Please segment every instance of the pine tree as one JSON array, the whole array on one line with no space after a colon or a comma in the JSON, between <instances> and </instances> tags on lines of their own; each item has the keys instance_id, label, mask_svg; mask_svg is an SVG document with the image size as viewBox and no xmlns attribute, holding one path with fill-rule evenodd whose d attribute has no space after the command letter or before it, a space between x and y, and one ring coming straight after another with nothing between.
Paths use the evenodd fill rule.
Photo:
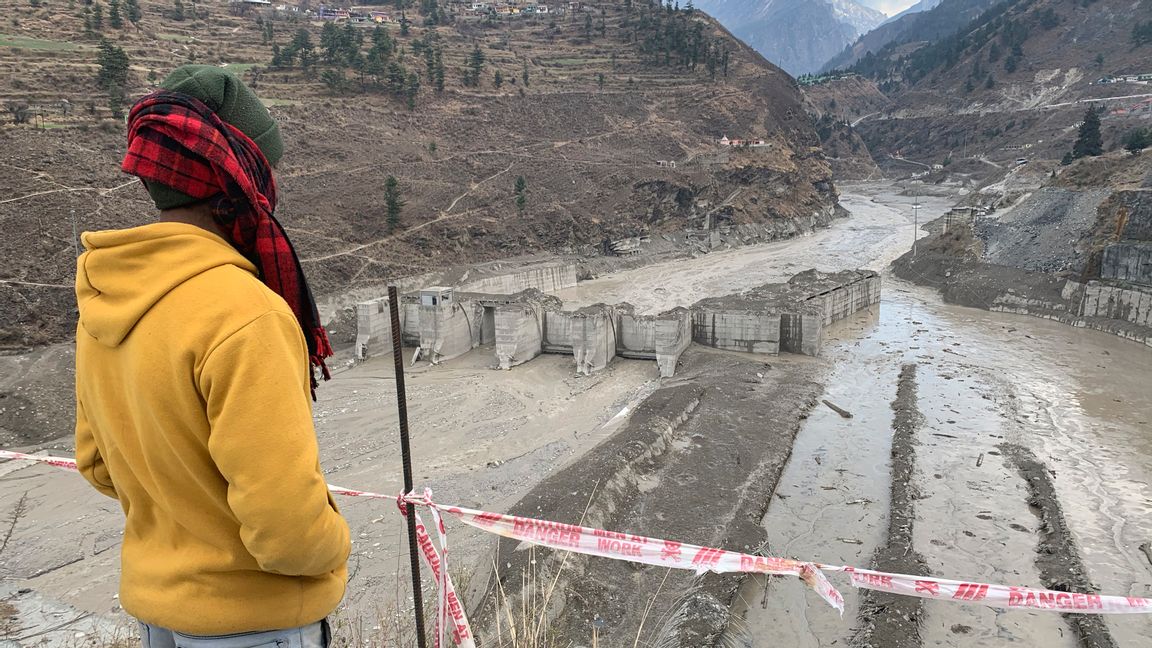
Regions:
<instances>
[{"instance_id":1,"label":"pine tree","mask_svg":"<svg viewBox=\"0 0 1152 648\"><path fill-rule=\"evenodd\" d=\"M445 86L445 70L442 58L442 50L438 48L435 54L435 71L433 75L433 87L438 93L443 91Z\"/></svg>"},{"instance_id":2,"label":"pine tree","mask_svg":"<svg viewBox=\"0 0 1152 648\"><path fill-rule=\"evenodd\" d=\"M180 21L184 21L186 18L185 8L182 0L175 0L173 9L170 15L173 20Z\"/></svg>"},{"instance_id":3,"label":"pine tree","mask_svg":"<svg viewBox=\"0 0 1152 648\"><path fill-rule=\"evenodd\" d=\"M388 66L386 72L386 79L385 83L387 92L392 95L399 98L405 96L406 85L408 77L407 72L403 66L397 61L392 61Z\"/></svg>"},{"instance_id":4,"label":"pine tree","mask_svg":"<svg viewBox=\"0 0 1152 648\"><path fill-rule=\"evenodd\" d=\"M468 59L468 69L465 74L465 85L474 87L479 86L481 76L486 58L483 52L477 44Z\"/></svg>"},{"instance_id":5,"label":"pine tree","mask_svg":"<svg viewBox=\"0 0 1152 648\"><path fill-rule=\"evenodd\" d=\"M1077 139L1073 145L1072 154L1073 158L1080 158L1088 156L1098 156L1102 154L1103 150L1100 118L1096 110L1093 106L1087 110L1079 130Z\"/></svg>"},{"instance_id":6,"label":"pine tree","mask_svg":"<svg viewBox=\"0 0 1152 648\"><path fill-rule=\"evenodd\" d=\"M395 230L400 226L400 219L402 210L406 203L401 198L400 190L398 181L395 177L390 175L386 178L384 195L386 208L386 221L389 233Z\"/></svg>"},{"instance_id":7,"label":"pine tree","mask_svg":"<svg viewBox=\"0 0 1152 648\"><path fill-rule=\"evenodd\" d=\"M124 50L103 37L99 43L97 83L100 88L106 90L113 86L123 88L127 85L129 69L129 60Z\"/></svg>"},{"instance_id":8,"label":"pine tree","mask_svg":"<svg viewBox=\"0 0 1152 648\"><path fill-rule=\"evenodd\" d=\"M415 71L408 74L405 89L405 93L406 105L410 111L416 107L416 99L418 95L420 87L420 80L419 76Z\"/></svg>"},{"instance_id":9,"label":"pine tree","mask_svg":"<svg viewBox=\"0 0 1152 648\"><path fill-rule=\"evenodd\" d=\"M95 32L102 32L103 26L103 7L97 2L93 3L92 16L92 27Z\"/></svg>"},{"instance_id":10,"label":"pine tree","mask_svg":"<svg viewBox=\"0 0 1152 648\"><path fill-rule=\"evenodd\" d=\"M129 65L129 60L123 49L102 38L99 45L97 84L108 95L108 105L115 119L123 118L123 106L125 102L125 89L128 83Z\"/></svg>"},{"instance_id":11,"label":"pine tree","mask_svg":"<svg viewBox=\"0 0 1152 648\"><path fill-rule=\"evenodd\" d=\"M126 0L125 5L127 20L133 25L138 27L139 23L142 18L142 11L137 0Z\"/></svg>"},{"instance_id":12,"label":"pine tree","mask_svg":"<svg viewBox=\"0 0 1152 648\"><path fill-rule=\"evenodd\" d=\"M530 81L530 76L527 62L525 62L523 67L522 74L522 80L524 86L528 86Z\"/></svg>"},{"instance_id":13,"label":"pine tree","mask_svg":"<svg viewBox=\"0 0 1152 648\"><path fill-rule=\"evenodd\" d=\"M494 77L493 81L494 83L494 87L498 89L501 88L504 82L504 78L503 73L499 70L494 71Z\"/></svg>"},{"instance_id":14,"label":"pine tree","mask_svg":"<svg viewBox=\"0 0 1152 648\"><path fill-rule=\"evenodd\" d=\"M112 28L117 29L121 29L123 26L123 22L120 10L120 0L109 0L109 23Z\"/></svg>"},{"instance_id":15,"label":"pine tree","mask_svg":"<svg viewBox=\"0 0 1152 648\"><path fill-rule=\"evenodd\" d=\"M605 75L602 73L598 73L597 78L598 88L601 92L605 85Z\"/></svg>"}]
</instances>

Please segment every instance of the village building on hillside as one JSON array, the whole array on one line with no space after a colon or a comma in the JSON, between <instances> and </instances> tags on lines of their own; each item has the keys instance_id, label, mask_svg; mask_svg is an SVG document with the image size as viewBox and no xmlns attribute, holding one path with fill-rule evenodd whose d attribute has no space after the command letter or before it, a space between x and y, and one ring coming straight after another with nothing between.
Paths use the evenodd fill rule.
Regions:
<instances>
[{"instance_id":1,"label":"village building on hillside","mask_svg":"<svg viewBox=\"0 0 1152 648\"><path fill-rule=\"evenodd\" d=\"M351 13L349 9L343 8L329 7L321 4L315 11L315 16L322 20L347 20L351 18Z\"/></svg>"},{"instance_id":2,"label":"village building on hillside","mask_svg":"<svg viewBox=\"0 0 1152 648\"><path fill-rule=\"evenodd\" d=\"M770 145L763 139L750 139L746 140L740 139L729 139L725 134L718 142L720 146L727 147L766 147Z\"/></svg>"}]
</instances>

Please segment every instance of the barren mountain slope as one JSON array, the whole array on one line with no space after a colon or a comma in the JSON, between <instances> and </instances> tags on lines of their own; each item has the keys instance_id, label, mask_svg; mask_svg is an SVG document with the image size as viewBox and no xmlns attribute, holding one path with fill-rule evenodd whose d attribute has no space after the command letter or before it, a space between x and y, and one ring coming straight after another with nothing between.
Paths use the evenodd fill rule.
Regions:
<instances>
[{"instance_id":1,"label":"barren mountain slope","mask_svg":"<svg viewBox=\"0 0 1152 648\"><path fill-rule=\"evenodd\" d=\"M390 58L421 81L411 109L387 91L387 68L375 78L325 63L321 24L295 12L231 14L220 4L186 4L185 20L175 20L170 5L143 0L140 27L111 28L105 6L103 35L124 49L130 61L128 101L182 62L230 64L254 84L283 127L287 153L279 169L282 205L278 211L320 293L339 292L458 263L553 249L595 254L608 239L733 222L763 224L766 235L788 236L827 222L835 202L830 172L794 81L699 12L676 12L643 3L607 5L550 16L475 17L458 5L436 7L446 24L428 25L414 12L408 36L394 22L382 25L396 47ZM73 322L73 217L78 231L126 226L152 219L152 207L141 187L117 171L123 148L123 122L110 117L107 96L96 86L98 39L84 34L85 5L43 0L36 9L12 0L0 4L19 16L0 33L0 74L13 81L0 87L5 105L31 104L32 123L0 128L0 220L9 235L1 239L0 345L25 346L66 338ZM316 48L314 66L269 69L274 46L286 50L299 29L307 29ZM395 228L385 218L383 188L388 175L397 177L404 207ZM716 144L721 136L766 140L766 146L729 152ZM430 42L443 60L444 90L436 91L434 70L424 55ZM340 25L362 35L359 57L370 57L373 24ZM476 46L484 56L475 85L463 85ZM514 187L523 176L524 198L518 206ZM72 111L64 116L60 101L67 99Z\"/></svg>"},{"instance_id":2,"label":"barren mountain slope","mask_svg":"<svg viewBox=\"0 0 1152 648\"><path fill-rule=\"evenodd\" d=\"M1006 0L936 0L936 4L926 9L917 9L920 3L865 34L824 64L823 69L830 70L851 66L869 52L880 54L887 45L915 42L932 42L961 30L981 13L996 4Z\"/></svg>"},{"instance_id":3,"label":"barren mountain slope","mask_svg":"<svg viewBox=\"0 0 1152 648\"><path fill-rule=\"evenodd\" d=\"M888 113L864 121L859 128L877 158L891 153L932 163L962 157L985 157L1001 162L1014 160L1024 150L1026 157L1043 156L1059 158L1075 138L1075 128L1090 104L1103 108L1105 147L1114 145L1126 130L1145 124L1152 110L1152 86L1136 77L1151 73L1152 42L1138 34L1137 25L1152 26L1152 1L1133 0L1009 0L986 12L962 32L923 46L908 45L883 51L881 56L863 58L854 69L875 81L895 103Z\"/></svg>"}]
</instances>

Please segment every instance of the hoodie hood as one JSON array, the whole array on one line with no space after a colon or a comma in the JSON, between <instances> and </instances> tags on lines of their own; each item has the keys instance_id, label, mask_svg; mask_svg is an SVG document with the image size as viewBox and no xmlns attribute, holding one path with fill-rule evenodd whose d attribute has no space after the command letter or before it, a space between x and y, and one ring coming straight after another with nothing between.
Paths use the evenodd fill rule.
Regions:
<instances>
[{"instance_id":1,"label":"hoodie hood","mask_svg":"<svg viewBox=\"0 0 1152 648\"><path fill-rule=\"evenodd\" d=\"M116 347L124 340L142 317L169 292L195 276L221 266L236 266L256 275L257 268L222 238L199 227L182 223L162 222L129 229L87 232L82 235L82 241L87 251L78 258L76 289L80 326L104 346Z\"/></svg>"}]
</instances>

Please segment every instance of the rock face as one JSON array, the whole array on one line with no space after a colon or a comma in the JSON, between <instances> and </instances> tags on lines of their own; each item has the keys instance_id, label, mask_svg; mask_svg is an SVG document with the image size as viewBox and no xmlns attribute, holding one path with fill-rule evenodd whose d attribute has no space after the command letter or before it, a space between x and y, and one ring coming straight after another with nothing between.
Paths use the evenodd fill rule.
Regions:
<instances>
[{"instance_id":1,"label":"rock face","mask_svg":"<svg viewBox=\"0 0 1152 648\"><path fill-rule=\"evenodd\" d=\"M880 25L885 19L884 14L849 0L703 0L696 5L715 17L736 35L770 60L791 74L798 75L817 71L829 59L861 35Z\"/></svg>"},{"instance_id":2,"label":"rock face","mask_svg":"<svg viewBox=\"0 0 1152 648\"><path fill-rule=\"evenodd\" d=\"M823 70L832 70L851 66L868 53L878 54L887 45L926 41L934 41L952 34L966 26L981 13L1001 0L923 0L862 36L824 63Z\"/></svg>"},{"instance_id":3,"label":"rock face","mask_svg":"<svg viewBox=\"0 0 1152 648\"><path fill-rule=\"evenodd\" d=\"M1139 78L1145 71L1152 46L1134 26L1134 15L1149 16L1149 1L1102 0L1086 3L1076 0L947 0L933 10L899 20L914 27L872 52L857 51L860 57L851 70L873 80L894 102L884 113L865 120L857 128L877 161L890 155L923 162L941 163L949 157L986 157L996 162L1013 164L1016 158L1060 158L1071 149L1076 124L1082 120L1087 104L1104 108L1102 129L1106 148L1118 147L1119 139L1129 130L1145 124L1147 87ZM987 9L963 25L963 21L981 8ZM876 33L897 28L894 23L881 27Z\"/></svg>"}]
</instances>

